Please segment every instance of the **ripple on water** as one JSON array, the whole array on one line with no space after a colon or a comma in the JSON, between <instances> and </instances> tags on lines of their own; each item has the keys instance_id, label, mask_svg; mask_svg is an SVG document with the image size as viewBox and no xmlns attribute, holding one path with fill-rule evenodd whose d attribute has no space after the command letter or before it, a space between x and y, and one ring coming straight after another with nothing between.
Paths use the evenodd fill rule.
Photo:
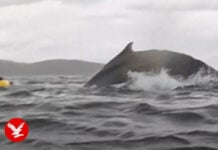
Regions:
<instances>
[{"instance_id":1,"label":"ripple on water","mask_svg":"<svg viewBox=\"0 0 218 150\"><path fill-rule=\"evenodd\" d=\"M166 119L170 120L176 123L180 123L185 124L191 123L195 124L197 123L206 121L206 117L205 116L198 113L192 112L165 112L161 114L166 117Z\"/></svg>"},{"instance_id":2,"label":"ripple on water","mask_svg":"<svg viewBox=\"0 0 218 150\"><path fill-rule=\"evenodd\" d=\"M9 94L4 95L5 97L9 97L20 98L28 97L32 97L34 95L29 91L15 91L17 92L13 92Z\"/></svg>"},{"instance_id":3,"label":"ripple on water","mask_svg":"<svg viewBox=\"0 0 218 150\"><path fill-rule=\"evenodd\" d=\"M28 137L24 142L18 144L10 143L7 139L2 138L1 149L34 150L46 150L50 149L55 150L63 149L76 150L125 150L129 149L134 150L210 150L216 150L218 146L218 125L217 84L209 87L196 85L184 86L171 90L170 88L166 93L156 90L154 92L149 89L140 91L116 87L111 89L103 89L103 90L88 88L81 88L85 82L84 78L78 77L37 77L33 79L30 77L16 78L19 85L6 89L0 91L2 96L0 106L1 115L0 126L4 126L9 116L16 115L23 117L29 124L31 132ZM0 134L4 138L3 130ZM160 83L159 79L154 82ZM145 85L139 83L142 87Z\"/></svg>"}]
</instances>

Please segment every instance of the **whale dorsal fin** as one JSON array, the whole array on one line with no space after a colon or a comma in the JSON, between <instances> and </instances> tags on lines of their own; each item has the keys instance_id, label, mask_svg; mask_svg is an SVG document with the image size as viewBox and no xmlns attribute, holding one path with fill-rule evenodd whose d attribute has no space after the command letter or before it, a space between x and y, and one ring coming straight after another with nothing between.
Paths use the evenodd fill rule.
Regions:
<instances>
[{"instance_id":1,"label":"whale dorsal fin","mask_svg":"<svg viewBox=\"0 0 218 150\"><path fill-rule=\"evenodd\" d=\"M127 45L121 53L123 53L132 52L133 50L132 46L133 48L133 42L131 42L127 44Z\"/></svg>"},{"instance_id":2,"label":"whale dorsal fin","mask_svg":"<svg viewBox=\"0 0 218 150\"><path fill-rule=\"evenodd\" d=\"M133 47L132 49L133 45L133 42L131 42L127 44L126 47L114 58L120 57L133 52ZM113 60L113 59L112 58L112 60Z\"/></svg>"},{"instance_id":3,"label":"whale dorsal fin","mask_svg":"<svg viewBox=\"0 0 218 150\"><path fill-rule=\"evenodd\" d=\"M133 44L133 42L129 42L131 43L128 43L126 47L116 56L103 67L106 68L116 65L118 65L124 61L129 55L130 54L133 52L132 46Z\"/></svg>"}]
</instances>

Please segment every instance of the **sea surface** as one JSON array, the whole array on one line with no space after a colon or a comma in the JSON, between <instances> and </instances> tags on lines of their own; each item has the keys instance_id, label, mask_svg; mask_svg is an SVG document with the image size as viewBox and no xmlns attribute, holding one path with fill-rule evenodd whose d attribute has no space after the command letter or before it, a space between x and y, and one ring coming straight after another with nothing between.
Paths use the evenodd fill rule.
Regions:
<instances>
[{"instance_id":1,"label":"sea surface","mask_svg":"<svg viewBox=\"0 0 218 150\"><path fill-rule=\"evenodd\" d=\"M79 76L12 76L7 78L13 81L14 85L8 88L0 89L0 149L3 150L218 150L218 82L216 78L211 76L203 77L197 76L187 80L177 80L168 76L166 72L163 72L159 75L149 75L141 73L130 73L131 82L124 84L116 85L110 88L99 88L93 87L83 88L89 77ZM20 117L26 120L29 125L30 132L26 140L20 143L12 143L4 136L4 127L6 122L10 119L15 117Z\"/></svg>"}]
</instances>

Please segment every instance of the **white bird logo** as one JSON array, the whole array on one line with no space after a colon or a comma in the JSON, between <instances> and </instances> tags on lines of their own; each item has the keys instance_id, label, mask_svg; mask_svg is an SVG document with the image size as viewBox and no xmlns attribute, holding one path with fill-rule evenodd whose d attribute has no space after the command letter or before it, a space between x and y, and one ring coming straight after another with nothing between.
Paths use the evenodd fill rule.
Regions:
<instances>
[{"instance_id":1,"label":"white bird logo","mask_svg":"<svg viewBox=\"0 0 218 150\"><path fill-rule=\"evenodd\" d=\"M16 128L13 124L9 123L8 124L7 126L10 128L13 133L11 134L15 137L13 138L17 138L23 136L24 136L24 134L20 134L20 132L21 132L23 127L25 123L24 122L22 123Z\"/></svg>"}]
</instances>

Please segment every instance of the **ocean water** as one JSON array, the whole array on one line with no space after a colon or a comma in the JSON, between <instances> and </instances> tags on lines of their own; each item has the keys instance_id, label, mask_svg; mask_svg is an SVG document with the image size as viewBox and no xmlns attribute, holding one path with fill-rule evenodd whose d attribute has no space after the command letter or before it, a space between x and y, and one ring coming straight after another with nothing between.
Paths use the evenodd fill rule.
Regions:
<instances>
[{"instance_id":1,"label":"ocean water","mask_svg":"<svg viewBox=\"0 0 218 150\"><path fill-rule=\"evenodd\" d=\"M114 87L101 89L95 87L85 88L83 86L89 78L81 76L58 76L16 77L16 76L8 78L14 82L14 85L8 88L0 90L0 149L5 150L82 150L218 150L218 82L216 78L209 76L206 77L196 76L184 81L180 80L176 80L168 76L166 72L162 71L161 75L150 75L142 73L130 73L131 81L125 84L115 85ZM20 117L26 120L29 125L30 132L26 140L20 143L12 143L4 136L4 125L12 117Z\"/></svg>"}]
</instances>

